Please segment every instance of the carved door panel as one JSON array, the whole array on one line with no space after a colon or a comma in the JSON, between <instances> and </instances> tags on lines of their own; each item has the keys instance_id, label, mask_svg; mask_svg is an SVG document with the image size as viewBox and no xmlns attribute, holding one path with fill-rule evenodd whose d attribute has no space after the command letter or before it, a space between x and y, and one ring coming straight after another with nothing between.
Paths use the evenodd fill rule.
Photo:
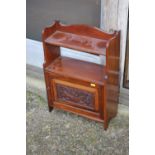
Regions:
<instances>
[{"instance_id":1,"label":"carved door panel","mask_svg":"<svg viewBox=\"0 0 155 155\"><path fill-rule=\"evenodd\" d=\"M54 92L54 101L60 102L65 104L69 104L73 106L74 106L91 110L96 111L100 110L99 109L98 100L98 90L95 88L90 87L82 85L69 82L55 79L53 79L52 82L52 84Z\"/></svg>"}]
</instances>

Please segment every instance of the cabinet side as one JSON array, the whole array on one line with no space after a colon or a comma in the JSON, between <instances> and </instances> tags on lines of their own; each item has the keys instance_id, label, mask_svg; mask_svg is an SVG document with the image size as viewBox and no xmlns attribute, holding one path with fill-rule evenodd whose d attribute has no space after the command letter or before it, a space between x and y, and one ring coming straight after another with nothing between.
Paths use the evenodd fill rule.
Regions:
<instances>
[{"instance_id":1,"label":"cabinet side","mask_svg":"<svg viewBox=\"0 0 155 155\"><path fill-rule=\"evenodd\" d=\"M45 43L45 39L50 36L50 35L56 31L59 26L59 22L57 21L56 20L54 24L50 26L45 28L42 32L42 40L44 52L44 62L43 67L45 80L46 88L47 97L48 101L49 110L50 112L53 108L53 99L52 95L51 91L52 93L52 89L49 79L50 81L49 77L48 72L45 71L45 68L51 63L58 57L60 56L60 47L52 45L49 45Z\"/></svg>"},{"instance_id":2,"label":"cabinet side","mask_svg":"<svg viewBox=\"0 0 155 155\"><path fill-rule=\"evenodd\" d=\"M54 24L50 26L45 28L42 32L42 38L44 53L44 66L47 66L60 55L60 47L52 45L49 45L45 43L45 39L48 37L58 29L60 25L58 21L54 21L56 22Z\"/></svg>"},{"instance_id":3,"label":"cabinet side","mask_svg":"<svg viewBox=\"0 0 155 155\"><path fill-rule=\"evenodd\" d=\"M119 76L120 64L120 31L118 31L114 37L109 41L109 44L107 48L106 55L106 69L107 75L105 91L106 91L106 106L107 114L108 119L110 119L115 116L116 116L118 107L119 99L120 80Z\"/></svg>"}]
</instances>

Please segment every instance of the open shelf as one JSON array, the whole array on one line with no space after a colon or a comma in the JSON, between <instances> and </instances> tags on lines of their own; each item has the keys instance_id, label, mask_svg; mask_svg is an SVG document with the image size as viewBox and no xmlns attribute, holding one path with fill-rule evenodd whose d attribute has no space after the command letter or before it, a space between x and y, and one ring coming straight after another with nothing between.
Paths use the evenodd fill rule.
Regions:
<instances>
[{"instance_id":1,"label":"open shelf","mask_svg":"<svg viewBox=\"0 0 155 155\"><path fill-rule=\"evenodd\" d=\"M45 70L52 73L55 73L62 76L72 77L73 78L82 80L87 81L98 84L103 85L104 69L104 67L100 65L88 62L83 61L70 58L66 57L64 57L60 56L48 66L47 66Z\"/></svg>"},{"instance_id":2,"label":"open shelf","mask_svg":"<svg viewBox=\"0 0 155 155\"><path fill-rule=\"evenodd\" d=\"M53 34L48 37L45 41L45 43L52 45L60 46L64 47L81 51L98 55L106 55L106 48L107 40L100 39L86 36L83 36L76 34L65 32L59 31L55 31Z\"/></svg>"}]
</instances>

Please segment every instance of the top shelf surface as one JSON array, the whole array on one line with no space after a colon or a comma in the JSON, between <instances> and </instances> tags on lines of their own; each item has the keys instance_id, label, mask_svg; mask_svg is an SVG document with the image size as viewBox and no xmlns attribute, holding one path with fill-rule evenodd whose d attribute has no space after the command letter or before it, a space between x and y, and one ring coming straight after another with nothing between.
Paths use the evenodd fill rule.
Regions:
<instances>
[{"instance_id":1,"label":"top shelf surface","mask_svg":"<svg viewBox=\"0 0 155 155\"><path fill-rule=\"evenodd\" d=\"M60 31L55 31L55 32L46 39L45 38L45 43L53 45L60 46L76 50L83 51L85 52L94 54L99 55L106 55L106 46L107 40L100 39L96 38L89 37L71 33Z\"/></svg>"}]
</instances>

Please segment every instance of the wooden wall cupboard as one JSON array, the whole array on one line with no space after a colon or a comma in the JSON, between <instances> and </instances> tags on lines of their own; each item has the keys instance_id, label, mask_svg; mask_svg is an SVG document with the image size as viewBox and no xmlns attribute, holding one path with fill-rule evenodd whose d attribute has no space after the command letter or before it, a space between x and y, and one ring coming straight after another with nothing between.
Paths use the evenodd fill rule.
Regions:
<instances>
[{"instance_id":1,"label":"wooden wall cupboard","mask_svg":"<svg viewBox=\"0 0 155 155\"><path fill-rule=\"evenodd\" d=\"M43 46L44 50L44 62L43 66L47 93L49 112L54 108L62 109L88 118L94 120L104 123L104 129L106 130L108 126L110 119L116 116L117 112L118 103L119 95L119 69L120 47L120 31L115 31L112 33L107 33L97 28L84 25L69 25L69 26L61 24L57 21L52 25L45 28L42 33ZM60 47L64 47L77 50L84 52L89 53L96 55L103 55L106 57L106 61L105 65L100 65L89 62L61 56L60 51Z\"/></svg>"}]
</instances>

